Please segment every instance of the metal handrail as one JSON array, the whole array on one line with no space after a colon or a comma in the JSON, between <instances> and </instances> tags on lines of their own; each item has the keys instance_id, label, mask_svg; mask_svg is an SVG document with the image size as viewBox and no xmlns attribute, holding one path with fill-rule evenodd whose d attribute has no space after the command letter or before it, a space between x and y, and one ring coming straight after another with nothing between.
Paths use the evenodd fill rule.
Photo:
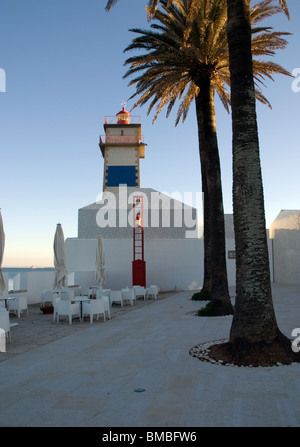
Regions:
<instances>
[{"instance_id":1,"label":"metal handrail","mask_svg":"<svg viewBox=\"0 0 300 447\"><path fill-rule=\"evenodd\" d=\"M118 124L118 120L121 119L116 116L105 116L104 119L104 124ZM139 116L130 116L128 125L129 124L141 124L141 117Z\"/></svg>"},{"instance_id":2,"label":"metal handrail","mask_svg":"<svg viewBox=\"0 0 300 447\"><path fill-rule=\"evenodd\" d=\"M132 135L101 135L100 138L100 144L144 144L144 136L138 137L140 136Z\"/></svg>"}]
</instances>

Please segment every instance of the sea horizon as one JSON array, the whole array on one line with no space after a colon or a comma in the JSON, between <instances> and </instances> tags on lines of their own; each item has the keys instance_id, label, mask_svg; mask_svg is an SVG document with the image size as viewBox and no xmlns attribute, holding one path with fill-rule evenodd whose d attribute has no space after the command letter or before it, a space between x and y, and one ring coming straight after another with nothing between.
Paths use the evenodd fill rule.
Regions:
<instances>
[{"instance_id":1,"label":"sea horizon","mask_svg":"<svg viewBox=\"0 0 300 447\"><path fill-rule=\"evenodd\" d=\"M33 266L23 267L16 266L10 267L6 267L2 266L2 270L6 272L14 270L18 271L21 270L29 270L27 271L34 270L52 270L56 269L52 266L38 267Z\"/></svg>"},{"instance_id":2,"label":"sea horizon","mask_svg":"<svg viewBox=\"0 0 300 447\"><path fill-rule=\"evenodd\" d=\"M2 267L2 271L6 273L8 273L8 278L11 279L19 273L23 273L37 271L53 271L56 269L53 267L37 267L32 266L28 267Z\"/></svg>"}]
</instances>

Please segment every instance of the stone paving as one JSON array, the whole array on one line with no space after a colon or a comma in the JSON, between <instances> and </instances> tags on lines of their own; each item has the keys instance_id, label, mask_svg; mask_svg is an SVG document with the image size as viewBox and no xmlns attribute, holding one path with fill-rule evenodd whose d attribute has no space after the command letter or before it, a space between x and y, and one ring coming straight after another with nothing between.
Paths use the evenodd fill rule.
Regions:
<instances>
[{"instance_id":1,"label":"stone paving","mask_svg":"<svg viewBox=\"0 0 300 447\"><path fill-rule=\"evenodd\" d=\"M11 342L6 341L6 353L0 353L0 362L4 361L22 353L78 332L91 327L89 317L80 322L78 318L74 318L71 325L68 323L67 318L61 316L59 322L53 322L53 314L44 314L40 309L40 304L32 304L28 306L28 317L24 310L20 319L12 312L10 314L10 322L18 325L11 328ZM111 308L111 320L125 313L133 311L141 307L153 304L154 300L150 299L146 300L142 299L137 299L132 306L127 303L122 306L114 302ZM93 325L99 325L106 324L102 316L100 316L98 321L94 316ZM164 299L172 293L170 292L159 293L157 301Z\"/></svg>"},{"instance_id":2,"label":"stone paving","mask_svg":"<svg viewBox=\"0 0 300 447\"><path fill-rule=\"evenodd\" d=\"M190 427L300 427L300 385L299 381L300 363L270 367L242 367L221 365L199 360L189 354L191 347L204 343L228 338L233 316L196 318L195 313L200 306L199 302L191 301L191 291L183 291L155 301L139 302L133 307L113 308L113 318L105 324L102 320L93 324L76 322L71 326L63 320L58 324L53 324L50 316L32 313L21 318L19 326L12 329L12 342L7 346L8 354L18 347L20 351L0 363L0 427L96 427L97 443L101 442L101 434L108 435L110 427L119 427L125 433L132 427L162 427L165 431L170 428ZM279 327L289 338L294 328L300 328L300 286L289 286L282 284L272 284L273 299ZM40 326L40 336L32 329L33 339L25 338L25 322L33 328ZM54 329L56 340L42 339L43 332L50 334ZM203 432L199 430L197 434L198 444L203 438ZM33 348L38 339L43 345ZM34 324L37 318L39 325Z\"/></svg>"}]
</instances>

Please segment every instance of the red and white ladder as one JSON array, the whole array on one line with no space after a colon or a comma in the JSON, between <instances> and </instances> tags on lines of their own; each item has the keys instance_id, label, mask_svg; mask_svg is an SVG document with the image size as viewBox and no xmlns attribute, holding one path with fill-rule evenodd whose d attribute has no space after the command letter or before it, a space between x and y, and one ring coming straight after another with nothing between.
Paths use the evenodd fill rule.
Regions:
<instances>
[{"instance_id":1,"label":"red and white ladder","mask_svg":"<svg viewBox=\"0 0 300 447\"><path fill-rule=\"evenodd\" d=\"M133 251L132 274L132 279L133 285L139 285L145 287L146 285L146 264L144 258L144 209L143 196L137 194L137 195L133 197Z\"/></svg>"}]
</instances>

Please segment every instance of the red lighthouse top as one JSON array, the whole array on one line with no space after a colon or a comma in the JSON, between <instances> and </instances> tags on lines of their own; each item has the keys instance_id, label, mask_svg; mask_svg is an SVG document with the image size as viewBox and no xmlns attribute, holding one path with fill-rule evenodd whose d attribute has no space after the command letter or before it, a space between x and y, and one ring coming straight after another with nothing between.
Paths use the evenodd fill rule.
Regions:
<instances>
[{"instance_id":1,"label":"red lighthouse top","mask_svg":"<svg viewBox=\"0 0 300 447\"><path fill-rule=\"evenodd\" d=\"M130 120L131 114L125 110L125 106L123 104L123 109L116 115L117 117L117 124L130 124Z\"/></svg>"}]
</instances>

